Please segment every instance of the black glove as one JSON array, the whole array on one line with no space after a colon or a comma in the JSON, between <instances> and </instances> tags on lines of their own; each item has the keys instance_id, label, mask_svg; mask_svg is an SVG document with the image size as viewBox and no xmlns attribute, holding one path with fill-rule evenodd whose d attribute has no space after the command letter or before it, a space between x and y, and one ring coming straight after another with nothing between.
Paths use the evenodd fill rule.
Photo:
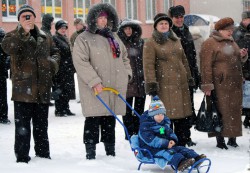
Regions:
<instances>
[{"instance_id":1,"label":"black glove","mask_svg":"<svg viewBox=\"0 0 250 173\"><path fill-rule=\"evenodd\" d=\"M153 97L157 95L157 91L152 91L148 93L149 95Z\"/></svg>"},{"instance_id":2,"label":"black glove","mask_svg":"<svg viewBox=\"0 0 250 173\"><path fill-rule=\"evenodd\" d=\"M62 90L58 89L57 89L51 93L51 99L54 100L58 100L60 95L62 92Z\"/></svg>"}]
</instances>

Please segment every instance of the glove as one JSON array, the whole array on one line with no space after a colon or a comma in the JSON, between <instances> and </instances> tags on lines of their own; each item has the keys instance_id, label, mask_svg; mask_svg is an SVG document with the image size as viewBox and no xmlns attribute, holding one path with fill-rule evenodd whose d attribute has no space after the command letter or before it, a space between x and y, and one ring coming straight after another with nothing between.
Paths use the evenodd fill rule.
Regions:
<instances>
[{"instance_id":1,"label":"glove","mask_svg":"<svg viewBox=\"0 0 250 173\"><path fill-rule=\"evenodd\" d=\"M193 78L190 78L188 81L188 85L192 87L196 86L195 85L195 82Z\"/></svg>"},{"instance_id":2,"label":"glove","mask_svg":"<svg viewBox=\"0 0 250 173\"><path fill-rule=\"evenodd\" d=\"M62 90L61 89L57 89L51 93L51 99L54 100L58 100L60 95L62 92Z\"/></svg>"},{"instance_id":3,"label":"glove","mask_svg":"<svg viewBox=\"0 0 250 173\"><path fill-rule=\"evenodd\" d=\"M152 91L148 93L149 95L153 97L157 95L157 91Z\"/></svg>"},{"instance_id":4,"label":"glove","mask_svg":"<svg viewBox=\"0 0 250 173\"><path fill-rule=\"evenodd\" d=\"M50 57L48 57L48 59L51 63L52 67L53 70L54 68L54 74L56 74L57 73L59 69L59 65L56 61L56 60Z\"/></svg>"}]
</instances>

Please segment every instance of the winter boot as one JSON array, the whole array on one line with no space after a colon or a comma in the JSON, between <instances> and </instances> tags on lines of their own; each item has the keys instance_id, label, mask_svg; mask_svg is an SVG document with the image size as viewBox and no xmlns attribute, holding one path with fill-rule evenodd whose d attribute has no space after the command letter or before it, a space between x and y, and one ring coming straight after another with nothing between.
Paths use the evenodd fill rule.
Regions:
<instances>
[{"instance_id":1,"label":"winter boot","mask_svg":"<svg viewBox=\"0 0 250 173\"><path fill-rule=\"evenodd\" d=\"M85 144L86 150L86 159L91 160L95 159L96 153L96 145L94 144Z\"/></svg>"},{"instance_id":2,"label":"winter boot","mask_svg":"<svg viewBox=\"0 0 250 173\"><path fill-rule=\"evenodd\" d=\"M236 137L232 137L234 138L229 138L227 145L237 148L235 147L238 147L238 144L236 142Z\"/></svg>"},{"instance_id":3,"label":"winter boot","mask_svg":"<svg viewBox=\"0 0 250 173\"><path fill-rule=\"evenodd\" d=\"M247 115L246 116L244 120L243 124L245 128L249 128L250 126L250 115L245 114Z\"/></svg>"},{"instance_id":4,"label":"winter boot","mask_svg":"<svg viewBox=\"0 0 250 173\"><path fill-rule=\"evenodd\" d=\"M217 147L222 149L226 149L227 151L228 148L225 143L224 137L220 136L216 136L217 144L216 148Z\"/></svg>"},{"instance_id":5,"label":"winter boot","mask_svg":"<svg viewBox=\"0 0 250 173\"><path fill-rule=\"evenodd\" d=\"M188 158L190 159L183 160L179 163L178 170L179 171L183 172L184 170L191 166L195 163L195 160L192 158Z\"/></svg>"},{"instance_id":6,"label":"winter boot","mask_svg":"<svg viewBox=\"0 0 250 173\"><path fill-rule=\"evenodd\" d=\"M204 154L202 154L196 157L195 158L195 162L196 162L204 158L206 158L206 155ZM198 164L196 166L197 169L202 163L202 162Z\"/></svg>"},{"instance_id":7,"label":"winter boot","mask_svg":"<svg viewBox=\"0 0 250 173\"><path fill-rule=\"evenodd\" d=\"M115 144L113 143L104 143L106 154L108 156L115 156Z\"/></svg>"}]
</instances>

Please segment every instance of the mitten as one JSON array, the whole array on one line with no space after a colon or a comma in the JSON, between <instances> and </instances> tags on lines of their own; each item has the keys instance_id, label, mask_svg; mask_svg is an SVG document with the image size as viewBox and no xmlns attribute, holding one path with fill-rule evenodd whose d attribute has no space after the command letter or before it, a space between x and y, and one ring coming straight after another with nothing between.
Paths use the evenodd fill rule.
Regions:
<instances>
[{"instance_id":1,"label":"mitten","mask_svg":"<svg viewBox=\"0 0 250 173\"><path fill-rule=\"evenodd\" d=\"M62 90L61 89L57 89L51 93L51 99L54 100L58 100L60 95L62 92Z\"/></svg>"}]
</instances>

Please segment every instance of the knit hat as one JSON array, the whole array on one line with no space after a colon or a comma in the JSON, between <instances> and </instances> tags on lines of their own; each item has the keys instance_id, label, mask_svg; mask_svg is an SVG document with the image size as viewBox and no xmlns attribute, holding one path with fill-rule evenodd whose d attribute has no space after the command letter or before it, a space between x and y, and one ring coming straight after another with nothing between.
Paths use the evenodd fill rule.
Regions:
<instances>
[{"instance_id":1,"label":"knit hat","mask_svg":"<svg viewBox=\"0 0 250 173\"><path fill-rule=\"evenodd\" d=\"M74 25L75 25L79 24L84 25L84 23L82 19L81 18L77 18L76 20L75 18Z\"/></svg>"},{"instance_id":2,"label":"knit hat","mask_svg":"<svg viewBox=\"0 0 250 173\"><path fill-rule=\"evenodd\" d=\"M154 18L154 28L156 28L157 23L161 21L161 20L165 20L168 21L170 29L172 26L172 22L171 18L168 17L167 14L163 13L158 13Z\"/></svg>"},{"instance_id":3,"label":"knit hat","mask_svg":"<svg viewBox=\"0 0 250 173\"><path fill-rule=\"evenodd\" d=\"M216 31L221 30L228 28L234 27L234 20L232 18L228 17L224 18L223 18L216 22L215 26L215 30L218 30Z\"/></svg>"},{"instance_id":4,"label":"knit hat","mask_svg":"<svg viewBox=\"0 0 250 173\"><path fill-rule=\"evenodd\" d=\"M250 11L245 11L243 12L242 13L242 19L250 18Z\"/></svg>"},{"instance_id":5,"label":"knit hat","mask_svg":"<svg viewBox=\"0 0 250 173\"><path fill-rule=\"evenodd\" d=\"M68 25L67 24L64 20L61 20L57 21L55 25L55 29L58 30L63 27L67 27L65 28L68 29Z\"/></svg>"},{"instance_id":6,"label":"knit hat","mask_svg":"<svg viewBox=\"0 0 250 173\"><path fill-rule=\"evenodd\" d=\"M177 5L179 6L174 6L169 8L169 15L171 18L180 16L184 16L185 14L185 10L183 6L181 5Z\"/></svg>"},{"instance_id":7,"label":"knit hat","mask_svg":"<svg viewBox=\"0 0 250 173\"><path fill-rule=\"evenodd\" d=\"M36 15L33 8L30 6L26 4L25 4L21 6L18 11L18 16L17 14L18 18L18 22L20 18L20 15L24 12L31 12L34 16L36 19Z\"/></svg>"},{"instance_id":8,"label":"knit hat","mask_svg":"<svg viewBox=\"0 0 250 173\"><path fill-rule=\"evenodd\" d=\"M162 114L166 115L166 110L163 103L162 102L159 98L158 96L154 96L149 106L148 115L153 117L154 116L158 114Z\"/></svg>"},{"instance_id":9,"label":"knit hat","mask_svg":"<svg viewBox=\"0 0 250 173\"><path fill-rule=\"evenodd\" d=\"M108 17L108 13L104 11L101 11L98 16L98 17L102 17L103 16Z\"/></svg>"}]
</instances>

